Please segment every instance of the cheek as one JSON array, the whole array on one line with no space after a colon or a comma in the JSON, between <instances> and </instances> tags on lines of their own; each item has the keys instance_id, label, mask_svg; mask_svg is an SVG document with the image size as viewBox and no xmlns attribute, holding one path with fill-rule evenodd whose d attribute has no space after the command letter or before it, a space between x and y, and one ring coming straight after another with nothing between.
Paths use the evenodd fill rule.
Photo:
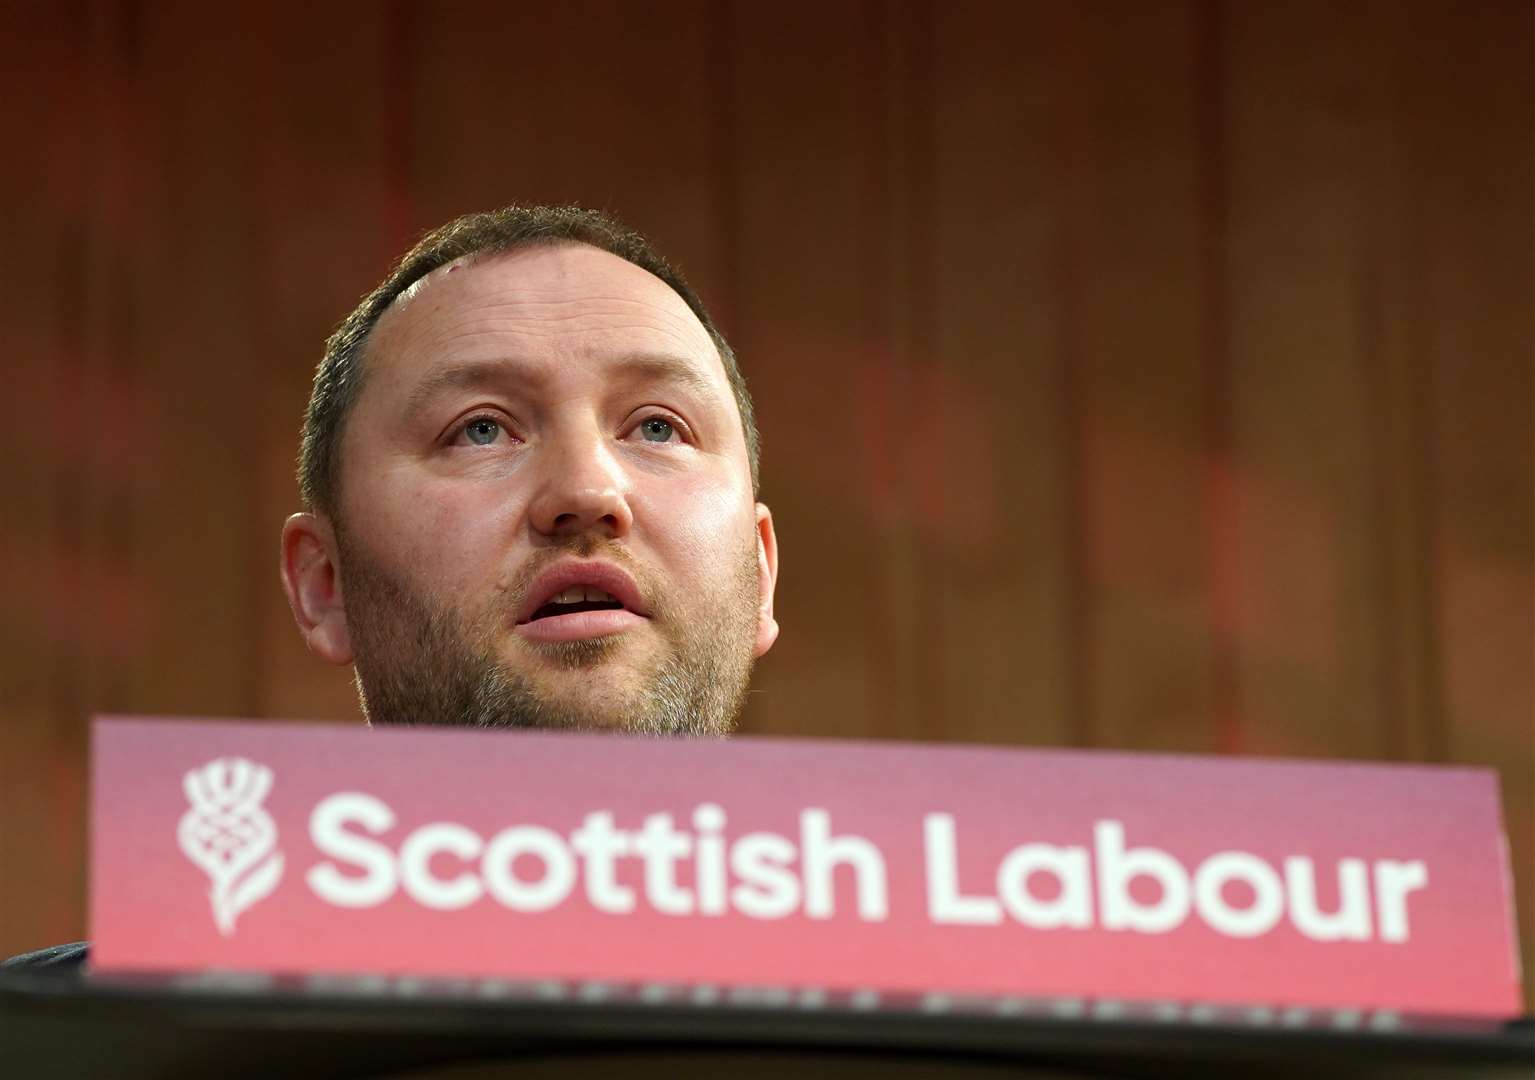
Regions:
<instances>
[{"instance_id":1,"label":"cheek","mask_svg":"<svg viewBox=\"0 0 1535 1080\"><path fill-rule=\"evenodd\" d=\"M498 575L518 513L514 499L494 497L489 491L460 485L428 484L401 485L376 492L377 500L372 504L373 550L387 553L399 573L440 595L452 596L471 589L477 592L485 588L487 574Z\"/></svg>"},{"instance_id":2,"label":"cheek","mask_svg":"<svg viewBox=\"0 0 1535 1080\"><path fill-rule=\"evenodd\" d=\"M651 494L636 509L636 519L643 510L652 542L684 562L676 567L680 576L701 576L719 565L734 565L741 546L750 542L754 531L754 504L746 500L742 492L732 486L701 482ZM688 572L697 568L697 575Z\"/></svg>"}]
</instances>

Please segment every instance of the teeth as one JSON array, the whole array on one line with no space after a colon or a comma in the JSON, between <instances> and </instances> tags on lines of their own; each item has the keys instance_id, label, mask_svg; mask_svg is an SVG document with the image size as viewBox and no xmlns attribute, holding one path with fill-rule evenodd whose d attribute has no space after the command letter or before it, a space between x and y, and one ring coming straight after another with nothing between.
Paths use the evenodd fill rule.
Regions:
<instances>
[{"instance_id":1,"label":"teeth","mask_svg":"<svg viewBox=\"0 0 1535 1080\"><path fill-rule=\"evenodd\" d=\"M569 604L579 603L586 601L617 602L615 598L603 590L588 586L573 586L551 597L548 603Z\"/></svg>"}]
</instances>

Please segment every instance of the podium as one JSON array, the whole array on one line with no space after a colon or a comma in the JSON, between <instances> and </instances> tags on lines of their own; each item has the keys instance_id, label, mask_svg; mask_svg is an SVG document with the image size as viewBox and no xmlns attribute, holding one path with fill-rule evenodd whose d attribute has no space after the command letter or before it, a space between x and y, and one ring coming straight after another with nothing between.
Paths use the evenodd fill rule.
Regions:
<instances>
[{"instance_id":1,"label":"podium","mask_svg":"<svg viewBox=\"0 0 1535 1080\"><path fill-rule=\"evenodd\" d=\"M603 984L531 984L386 978L285 980L233 975L98 978L0 973L0 1073L14 1078L388 1078L729 1077L861 1078L1104 1077L1527 1077L1535 1073L1535 1027L1528 1018L1514 1022L1415 1020L1321 1013L1297 1024L1284 1017L1211 1010L1163 1020L1109 1003L1041 999L887 1000L869 1008L855 1000L776 1003L684 989L681 1001Z\"/></svg>"},{"instance_id":2,"label":"podium","mask_svg":"<svg viewBox=\"0 0 1535 1080\"><path fill-rule=\"evenodd\" d=\"M0 1077L782 1077L1508 1077L1535 1076L1535 1029L1503 1020L1521 1007L1496 778L1484 770L801 740L650 740L564 733L505 734L118 718L99 720L94 734L90 972L0 971Z\"/></svg>"}]
</instances>

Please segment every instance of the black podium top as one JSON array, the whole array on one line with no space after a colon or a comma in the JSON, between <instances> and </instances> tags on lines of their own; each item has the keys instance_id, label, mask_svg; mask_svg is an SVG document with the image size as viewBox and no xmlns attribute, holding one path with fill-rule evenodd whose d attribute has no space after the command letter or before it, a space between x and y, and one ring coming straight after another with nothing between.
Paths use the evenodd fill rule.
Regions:
<instances>
[{"instance_id":1,"label":"black podium top","mask_svg":"<svg viewBox=\"0 0 1535 1080\"><path fill-rule=\"evenodd\" d=\"M283 1077L533 1078L570 1076L635 1077L840 1077L1278 1077L1528 1077L1535 1074L1535 1029L1528 1020L1505 1024L1343 1013L1138 1006L1059 999L900 999L693 988L395 978L276 979L237 974L188 977L81 978L0 972L0 1074L10 1077L228 1078Z\"/></svg>"}]
</instances>

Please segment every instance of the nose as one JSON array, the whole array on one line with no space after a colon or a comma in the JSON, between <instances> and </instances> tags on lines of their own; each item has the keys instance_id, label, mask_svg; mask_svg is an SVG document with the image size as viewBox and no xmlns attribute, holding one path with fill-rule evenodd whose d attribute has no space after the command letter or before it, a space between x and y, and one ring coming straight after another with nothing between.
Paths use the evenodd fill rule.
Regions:
<instances>
[{"instance_id":1,"label":"nose","mask_svg":"<svg viewBox=\"0 0 1535 1080\"><path fill-rule=\"evenodd\" d=\"M630 531L633 519L627 496L628 485L624 472L605 440L596 431L546 441L542 447L538 486L529 508L531 528L548 537L567 537L591 532L610 538L622 538Z\"/></svg>"}]
</instances>

